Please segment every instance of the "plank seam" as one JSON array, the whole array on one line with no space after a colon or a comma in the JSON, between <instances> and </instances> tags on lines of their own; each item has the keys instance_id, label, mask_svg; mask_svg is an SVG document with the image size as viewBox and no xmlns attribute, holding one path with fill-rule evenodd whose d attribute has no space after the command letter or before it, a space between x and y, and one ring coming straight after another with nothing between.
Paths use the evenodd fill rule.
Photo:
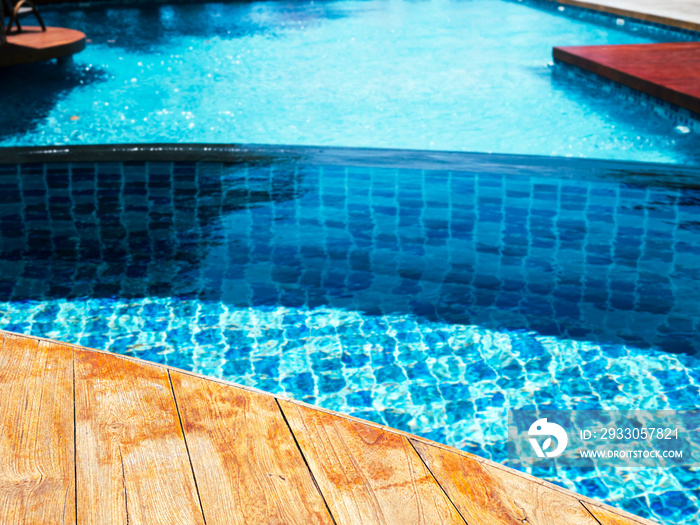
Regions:
<instances>
[{"instance_id":1,"label":"plank seam","mask_svg":"<svg viewBox=\"0 0 700 525\"><path fill-rule=\"evenodd\" d=\"M599 525L603 525L588 507L588 505L592 505L591 503L583 500L579 500L579 502L586 510ZM639 517L635 516L636 519L628 518L636 524L642 525L645 523L652 525L657 525L657 522L641 518L645 521L640 521ZM616 516L628 519L618 513L611 510L605 508L604 504L600 506L605 510ZM610 507L614 510L618 510L613 507Z\"/></svg>"},{"instance_id":2,"label":"plank seam","mask_svg":"<svg viewBox=\"0 0 700 525\"><path fill-rule=\"evenodd\" d=\"M171 390L182 434L193 478L203 520L205 525L207 524L197 480L192 461L192 458L190 453L184 428L179 408L172 381L170 370L166 369Z\"/></svg>"},{"instance_id":3,"label":"plank seam","mask_svg":"<svg viewBox=\"0 0 700 525\"><path fill-rule=\"evenodd\" d=\"M46 382L47 371L49 364L49 359L48 352L51 350L47 349L45 357L41 380L41 391L39 396L38 411L35 434L34 437L34 449L36 452L39 436L39 429L41 418L41 414L43 407L43 399L44 389ZM42 346L40 342L35 349L37 354L42 355L39 351ZM40 477L39 484L41 484L44 480L43 472L40 471Z\"/></svg>"},{"instance_id":4,"label":"plank seam","mask_svg":"<svg viewBox=\"0 0 700 525\"><path fill-rule=\"evenodd\" d=\"M126 525L129 525L128 497L127 494L125 472L122 453L121 450L121 445L119 445L119 455L122 474L122 480L124 493L125 505L126 521Z\"/></svg>"},{"instance_id":5,"label":"plank seam","mask_svg":"<svg viewBox=\"0 0 700 525\"><path fill-rule=\"evenodd\" d=\"M462 514L443 487L429 466L421 455L415 447L412 440L403 436L409 444L420 460L426 468L436 483L455 510L466 525L471 525Z\"/></svg>"},{"instance_id":6,"label":"plank seam","mask_svg":"<svg viewBox=\"0 0 700 525\"><path fill-rule=\"evenodd\" d=\"M277 398L274 398L279 410L286 425L302 458L314 484L323 502L334 525L338 524L316 479L312 470L297 439L284 411Z\"/></svg>"},{"instance_id":7,"label":"plank seam","mask_svg":"<svg viewBox=\"0 0 700 525\"><path fill-rule=\"evenodd\" d=\"M582 500L579 500L579 502L598 525L602 525L601 523L588 507L586 506Z\"/></svg>"},{"instance_id":8,"label":"plank seam","mask_svg":"<svg viewBox=\"0 0 700 525\"><path fill-rule=\"evenodd\" d=\"M78 490L77 483L78 479L77 474L77 427L76 404L76 388L75 365L75 348L71 346L73 390L72 394L73 402L73 412L74 434L74 492L75 502L74 506L75 510L75 523L78 524Z\"/></svg>"}]
</instances>

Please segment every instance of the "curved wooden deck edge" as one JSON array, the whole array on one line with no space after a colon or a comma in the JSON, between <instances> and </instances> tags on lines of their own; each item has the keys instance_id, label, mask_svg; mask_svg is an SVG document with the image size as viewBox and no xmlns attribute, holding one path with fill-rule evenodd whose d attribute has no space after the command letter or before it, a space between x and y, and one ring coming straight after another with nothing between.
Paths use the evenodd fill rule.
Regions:
<instances>
[{"instance_id":1,"label":"curved wooden deck edge","mask_svg":"<svg viewBox=\"0 0 700 525\"><path fill-rule=\"evenodd\" d=\"M140 359L0 330L0 428L17 428L23 431L0 433L0 450L6 460L0 470L0 523L35 523L52 521L46 513L53 511L63 522L96 521L111 523L248 523L274 521L282 523L516 523L610 525L654 523L491 461L402 431L240 385ZM75 505L69 505L73 490Z\"/></svg>"},{"instance_id":2,"label":"curved wooden deck edge","mask_svg":"<svg viewBox=\"0 0 700 525\"><path fill-rule=\"evenodd\" d=\"M7 34L7 43L2 46L0 57L0 67L43 61L70 56L83 50L86 45L86 37L84 33L71 29L56 27L47 27L47 31L43 32L40 27L30 26L23 26L23 32Z\"/></svg>"}]
</instances>

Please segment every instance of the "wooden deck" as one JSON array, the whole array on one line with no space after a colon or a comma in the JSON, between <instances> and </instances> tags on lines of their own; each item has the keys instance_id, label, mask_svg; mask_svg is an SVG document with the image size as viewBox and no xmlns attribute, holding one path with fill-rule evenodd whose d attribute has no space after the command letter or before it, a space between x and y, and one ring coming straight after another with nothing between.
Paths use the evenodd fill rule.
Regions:
<instances>
[{"instance_id":1,"label":"wooden deck","mask_svg":"<svg viewBox=\"0 0 700 525\"><path fill-rule=\"evenodd\" d=\"M84 49L86 37L84 33L70 29L54 27L47 27L47 31L43 32L39 26L23 26L23 32L13 32L7 36L7 43L0 46L0 67L47 60L55 58L61 58L70 56Z\"/></svg>"},{"instance_id":2,"label":"wooden deck","mask_svg":"<svg viewBox=\"0 0 700 525\"><path fill-rule=\"evenodd\" d=\"M549 0L571 5L650 22L658 23L695 31L700 31L700 0Z\"/></svg>"},{"instance_id":3,"label":"wooden deck","mask_svg":"<svg viewBox=\"0 0 700 525\"><path fill-rule=\"evenodd\" d=\"M554 47L553 54L555 59L571 64L637 90L694 112L700 115L700 42L680 42L676 43L566 47Z\"/></svg>"},{"instance_id":4,"label":"wooden deck","mask_svg":"<svg viewBox=\"0 0 700 525\"><path fill-rule=\"evenodd\" d=\"M700 42L670 43L604 46L554 47L553 54L555 59L578 67L636 90L686 109L700 115ZM700 32L700 0L555 0L560 3L581 7L644 21L658 23L689 30Z\"/></svg>"},{"instance_id":5,"label":"wooden deck","mask_svg":"<svg viewBox=\"0 0 700 525\"><path fill-rule=\"evenodd\" d=\"M90 523L95 524L311 524L416 524L420 523L565 525L622 525L651 523L478 457L401 432L275 396L155 364L42 339L0 332L0 524Z\"/></svg>"}]
</instances>

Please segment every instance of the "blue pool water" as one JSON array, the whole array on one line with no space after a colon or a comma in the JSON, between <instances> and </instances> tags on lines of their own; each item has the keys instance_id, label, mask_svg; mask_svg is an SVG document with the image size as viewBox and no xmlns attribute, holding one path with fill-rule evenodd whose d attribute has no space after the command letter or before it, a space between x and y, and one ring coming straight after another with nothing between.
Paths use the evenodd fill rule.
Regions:
<instances>
[{"instance_id":1,"label":"blue pool water","mask_svg":"<svg viewBox=\"0 0 700 525\"><path fill-rule=\"evenodd\" d=\"M700 194L697 169L687 169L685 184L649 165L594 167L537 160L483 161L466 156L462 167L379 167L365 163L282 161L248 164L157 162L0 165L0 327L149 359L288 396L416 433L501 462L506 461L506 409L692 409L700 398ZM556 155L697 165L700 161L698 132L593 83L570 76L551 64L552 46L669 41L684 36L591 16L592 23L534 3L491 0L413 2L411 1L267 2L129 7L45 7L47 23L84 30L91 41L72 66L34 65L13 68L0 84L5 110L0 116L0 146L150 142L304 144ZM700 521L700 478L694 470L675 468L624 473L613 470L535 470L534 474L666 524L691 524Z\"/></svg>"},{"instance_id":2,"label":"blue pool water","mask_svg":"<svg viewBox=\"0 0 700 525\"><path fill-rule=\"evenodd\" d=\"M700 303L700 190L648 166L652 176L639 175L643 166L532 163L467 157L461 169L379 168L285 160L250 164L152 162L0 165L0 328L58 339L168 364L274 392L405 430L502 462L506 460L507 409L694 409L700 397ZM619 470L537 470L533 473L587 495L669 524L695 524L700 516L700 478L689 468ZM698 170L686 170L691 182Z\"/></svg>"},{"instance_id":3,"label":"blue pool water","mask_svg":"<svg viewBox=\"0 0 700 525\"><path fill-rule=\"evenodd\" d=\"M9 110L0 115L0 146L147 142L193 142L324 145L534 154L698 164L700 140L696 131L672 118L665 118L594 83L557 74L551 58L552 46L667 41L686 37L634 24L596 18L593 23L568 16L570 7L561 12L540 7L548 2L514 2L494 0L412 2L398 0L371 1L218 3L132 7L47 7L42 10L49 24L81 29L91 39L86 50L75 57L75 67L59 68L43 64L17 68L0 83L0 96Z\"/></svg>"}]
</instances>

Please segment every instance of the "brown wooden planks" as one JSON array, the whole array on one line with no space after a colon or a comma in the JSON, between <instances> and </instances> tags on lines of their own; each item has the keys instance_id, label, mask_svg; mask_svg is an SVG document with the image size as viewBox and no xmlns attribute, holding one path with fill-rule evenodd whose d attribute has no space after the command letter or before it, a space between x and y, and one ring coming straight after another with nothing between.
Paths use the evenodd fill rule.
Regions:
<instances>
[{"instance_id":1,"label":"brown wooden planks","mask_svg":"<svg viewBox=\"0 0 700 525\"><path fill-rule=\"evenodd\" d=\"M0 333L0 466L0 524L52 524L75 523L75 510L72 348L65 346L13 335Z\"/></svg>"},{"instance_id":2,"label":"brown wooden planks","mask_svg":"<svg viewBox=\"0 0 700 525\"><path fill-rule=\"evenodd\" d=\"M368 425L285 401L279 400L280 404L333 515L339 524L393 524L464 523L405 437Z\"/></svg>"},{"instance_id":3,"label":"brown wooden planks","mask_svg":"<svg viewBox=\"0 0 700 525\"><path fill-rule=\"evenodd\" d=\"M487 461L339 415L280 400L295 437L290 432L274 397L156 366L83 349L0 332L0 523L76 523L105 523L154 524L203 523L200 496L209 525L221 523L330 523L332 519L309 472L310 467L337 524L373 523L464 523L454 504L469 524L521 524L524 520L533 525L640 525L652 523L579 497ZM77 422L77 459L73 455L73 400ZM196 473L201 493L197 494L192 468ZM181 434L181 419L189 441ZM303 459L293 437L304 452ZM75 394L72 382L75 368Z\"/></svg>"},{"instance_id":4,"label":"brown wooden planks","mask_svg":"<svg viewBox=\"0 0 700 525\"><path fill-rule=\"evenodd\" d=\"M146 525L204 524L194 480L167 373L163 368L86 350L75 349L75 401L76 418L78 518L79 523Z\"/></svg>"},{"instance_id":5,"label":"brown wooden planks","mask_svg":"<svg viewBox=\"0 0 700 525\"><path fill-rule=\"evenodd\" d=\"M653 522L636 517L636 520L615 513L603 507L585 502L583 504L601 525L634 525L638 524L642 525L646 524L651 525L655 525Z\"/></svg>"},{"instance_id":6,"label":"brown wooden planks","mask_svg":"<svg viewBox=\"0 0 700 525\"><path fill-rule=\"evenodd\" d=\"M171 378L204 510L208 525L227 524L291 524L333 523L330 515L274 398L173 371Z\"/></svg>"},{"instance_id":7,"label":"brown wooden planks","mask_svg":"<svg viewBox=\"0 0 700 525\"><path fill-rule=\"evenodd\" d=\"M570 525L599 525L576 498L515 473L480 462L465 455L457 454L417 440L411 440L416 449L438 481L468 523L509 524L522 524L524 520L533 525L563 524Z\"/></svg>"}]
</instances>

